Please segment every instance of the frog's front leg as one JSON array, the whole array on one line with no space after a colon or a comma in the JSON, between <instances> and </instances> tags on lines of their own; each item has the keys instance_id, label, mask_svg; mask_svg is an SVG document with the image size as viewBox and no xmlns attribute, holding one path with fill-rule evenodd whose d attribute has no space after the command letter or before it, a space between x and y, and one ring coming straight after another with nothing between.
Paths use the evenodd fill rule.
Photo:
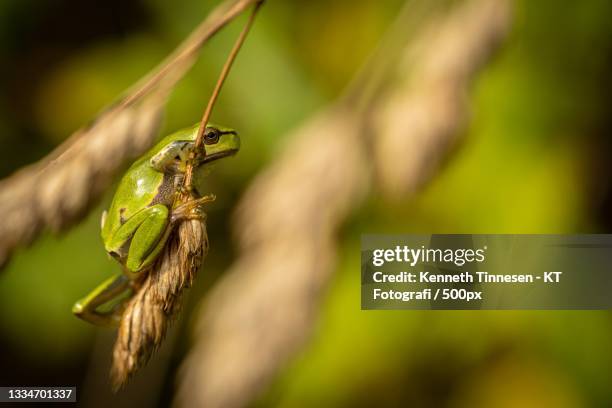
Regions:
<instances>
[{"instance_id":1,"label":"frog's front leg","mask_svg":"<svg viewBox=\"0 0 612 408\"><path fill-rule=\"evenodd\" d=\"M122 274L118 274L104 282L84 298L75 303L72 309L73 313L78 317L93 324L101 326L113 327L117 326L121 318L122 306L121 304L115 306L112 311L100 312L96 309L101 306L109 302L124 293L129 287L129 278Z\"/></svg>"},{"instance_id":2,"label":"frog's front leg","mask_svg":"<svg viewBox=\"0 0 612 408\"><path fill-rule=\"evenodd\" d=\"M169 225L169 212L167 207L161 204L157 204L142 210L130 217L113 235L109 240L106 248L109 253L115 253L119 255L128 271L133 272L138 272L152 263L160 253L169 235L170 230Z\"/></svg>"}]
</instances>

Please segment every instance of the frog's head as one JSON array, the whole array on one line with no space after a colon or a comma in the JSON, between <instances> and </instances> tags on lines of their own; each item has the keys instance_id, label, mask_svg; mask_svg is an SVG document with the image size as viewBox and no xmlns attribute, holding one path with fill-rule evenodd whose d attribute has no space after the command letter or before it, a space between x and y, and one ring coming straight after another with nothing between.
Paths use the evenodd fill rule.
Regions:
<instances>
[{"instance_id":1,"label":"frog's head","mask_svg":"<svg viewBox=\"0 0 612 408\"><path fill-rule=\"evenodd\" d=\"M208 125L205 132L203 140L204 157L202 163L207 163L229 156L236 154L240 148L240 139L236 131L232 129L216 125Z\"/></svg>"}]
</instances>

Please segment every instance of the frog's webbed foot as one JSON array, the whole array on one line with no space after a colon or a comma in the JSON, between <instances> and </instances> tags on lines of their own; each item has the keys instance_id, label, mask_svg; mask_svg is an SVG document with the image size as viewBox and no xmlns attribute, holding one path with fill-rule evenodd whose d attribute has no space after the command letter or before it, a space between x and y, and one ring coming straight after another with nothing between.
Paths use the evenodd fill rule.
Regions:
<instances>
[{"instance_id":1,"label":"frog's webbed foot","mask_svg":"<svg viewBox=\"0 0 612 408\"><path fill-rule=\"evenodd\" d=\"M190 200L178 206L172 210L171 221L173 223L184 220L201 220L205 218L205 214L203 210L203 205L207 203L215 201L216 197L214 194L209 194L202 197Z\"/></svg>"}]
</instances>

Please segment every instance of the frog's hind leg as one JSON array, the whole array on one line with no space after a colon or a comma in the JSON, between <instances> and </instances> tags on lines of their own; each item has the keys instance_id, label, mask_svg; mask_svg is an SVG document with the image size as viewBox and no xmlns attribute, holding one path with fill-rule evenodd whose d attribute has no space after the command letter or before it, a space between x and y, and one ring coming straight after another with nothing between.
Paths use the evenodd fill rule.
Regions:
<instances>
[{"instance_id":1,"label":"frog's hind leg","mask_svg":"<svg viewBox=\"0 0 612 408\"><path fill-rule=\"evenodd\" d=\"M78 317L95 325L111 327L116 327L120 321L122 309L121 304L115 306L112 310L105 312L101 312L96 309L101 306L115 299L126 291L130 286L130 281L124 274L118 274L105 281L84 298L76 302L72 309L73 313Z\"/></svg>"},{"instance_id":2,"label":"frog's hind leg","mask_svg":"<svg viewBox=\"0 0 612 408\"><path fill-rule=\"evenodd\" d=\"M142 211L137 215L135 225L127 226L127 222L118 232L120 236L123 232L123 227L127 230L134 231L131 240L125 262L125 267L131 272L138 272L142 270L153 262L163 247L169 235L168 224L168 207L161 204L157 204Z\"/></svg>"},{"instance_id":3,"label":"frog's hind leg","mask_svg":"<svg viewBox=\"0 0 612 408\"><path fill-rule=\"evenodd\" d=\"M162 208L158 211L150 215L147 221L143 222L134 235L134 239L141 243L146 239L150 241L145 243L144 247L146 247L155 241L150 238L158 235L157 242L149 252L140 252L131 244L126 263L126 267L129 273L136 272L151 264L157 259L164 247L174 227L178 221L192 219L202 219L204 216L201 207L204 203L215 201L215 195L208 195L191 201L179 206L172 212L172 216L168 217L168 212L166 207L160 205ZM134 257L135 261L130 263L130 256ZM140 239L139 234L145 235ZM145 222L150 223L145 226ZM137 262L144 256L141 261Z\"/></svg>"},{"instance_id":4,"label":"frog's hind leg","mask_svg":"<svg viewBox=\"0 0 612 408\"><path fill-rule=\"evenodd\" d=\"M172 226L168 223L166 226L164 231L161 237L153 249L146 257L142 262L142 266L148 266L154 262L158 257L164 248L169 236L172 231ZM129 269L128 272L132 272Z\"/></svg>"}]
</instances>

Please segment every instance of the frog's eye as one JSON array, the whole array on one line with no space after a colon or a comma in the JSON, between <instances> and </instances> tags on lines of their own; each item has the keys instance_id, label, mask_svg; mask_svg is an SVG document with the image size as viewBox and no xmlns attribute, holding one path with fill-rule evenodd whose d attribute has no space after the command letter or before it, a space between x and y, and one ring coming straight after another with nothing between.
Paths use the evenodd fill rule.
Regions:
<instances>
[{"instance_id":1,"label":"frog's eye","mask_svg":"<svg viewBox=\"0 0 612 408\"><path fill-rule=\"evenodd\" d=\"M208 145L216 144L219 140L220 134L218 130L214 129L211 129L205 134L204 139L204 143Z\"/></svg>"}]
</instances>

